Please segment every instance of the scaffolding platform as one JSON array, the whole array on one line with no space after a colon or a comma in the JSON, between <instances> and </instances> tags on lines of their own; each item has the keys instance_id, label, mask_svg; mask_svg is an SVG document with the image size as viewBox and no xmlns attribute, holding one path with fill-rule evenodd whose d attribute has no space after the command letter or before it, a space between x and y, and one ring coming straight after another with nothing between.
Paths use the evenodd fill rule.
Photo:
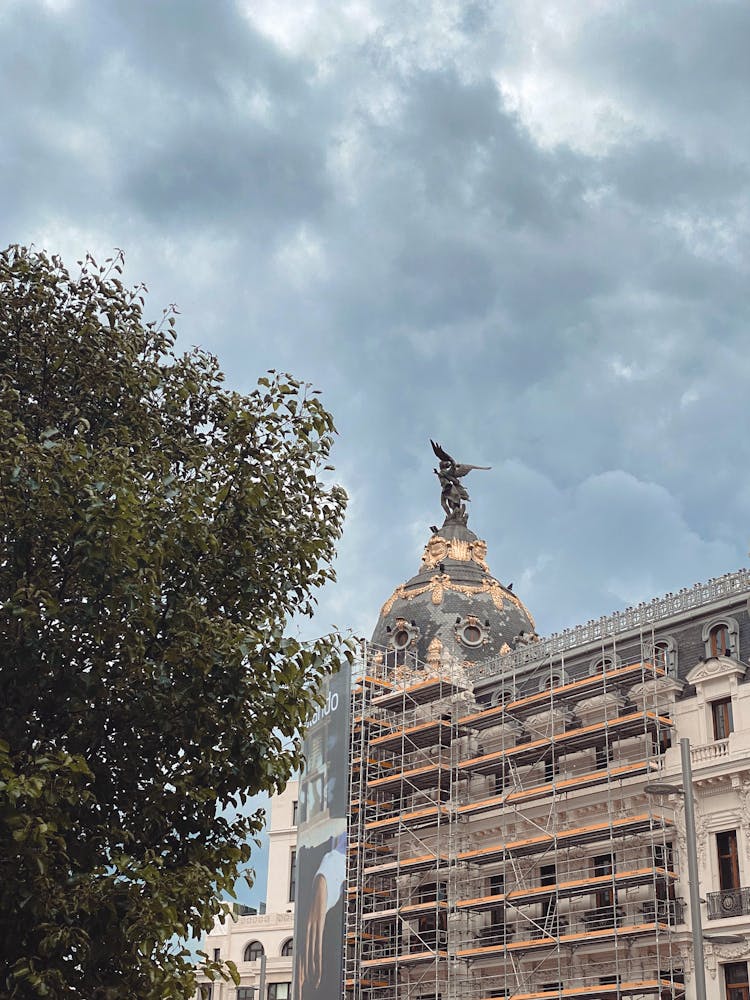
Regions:
<instances>
[{"instance_id":1,"label":"scaffolding platform","mask_svg":"<svg viewBox=\"0 0 750 1000\"><path fill-rule=\"evenodd\" d=\"M587 845L619 836L624 837L674 828L674 819L660 814L643 813L638 816L585 825L553 833L547 833L532 837L487 846L458 853L457 857L458 861L470 861L476 864L492 863L511 855L517 858L540 853L547 853L552 848L558 850L562 848Z\"/></svg>"}]
</instances>

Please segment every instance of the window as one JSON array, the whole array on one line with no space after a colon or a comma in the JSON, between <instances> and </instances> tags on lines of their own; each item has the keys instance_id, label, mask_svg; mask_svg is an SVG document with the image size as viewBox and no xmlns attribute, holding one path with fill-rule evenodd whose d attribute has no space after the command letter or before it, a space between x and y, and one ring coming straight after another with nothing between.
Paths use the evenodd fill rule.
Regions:
<instances>
[{"instance_id":1,"label":"window","mask_svg":"<svg viewBox=\"0 0 750 1000\"><path fill-rule=\"evenodd\" d=\"M219 948L214 948L213 951L213 957L214 961L219 961L221 956L221 949Z\"/></svg>"},{"instance_id":2,"label":"window","mask_svg":"<svg viewBox=\"0 0 750 1000\"><path fill-rule=\"evenodd\" d=\"M733 725L732 702L730 697L711 702L711 709L713 722L714 740L720 740L727 739L729 734L733 732Z\"/></svg>"},{"instance_id":3,"label":"window","mask_svg":"<svg viewBox=\"0 0 750 1000\"><path fill-rule=\"evenodd\" d=\"M199 993L202 1000L212 1000L212 984L199 984Z\"/></svg>"},{"instance_id":4,"label":"window","mask_svg":"<svg viewBox=\"0 0 750 1000\"><path fill-rule=\"evenodd\" d=\"M292 826L298 826L298 806L299 804L297 800L294 800L292 804Z\"/></svg>"},{"instance_id":5,"label":"window","mask_svg":"<svg viewBox=\"0 0 750 1000\"><path fill-rule=\"evenodd\" d=\"M556 864L548 864L540 867L540 885L544 886L549 885L554 885L556 881Z\"/></svg>"},{"instance_id":6,"label":"window","mask_svg":"<svg viewBox=\"0 0 750 1000\"><path fill-rule=\"evenodd\" d=\"M282 957L291 957L293 954L293 938L288 938L282 945L280 953Z\"/></svg>"},{"instance_id":7,"label":"window","mask_svg":"<svg viewBox=\"0 0 750 1000\"><path fill-rule=\"evenodd\" d=\"M748 975L747 962L737 962L723 965L726 994L726 1000L749 1000L750 994L748 984Z\"/></svg>"},{"instance_id":8,"label":"window","mask_svg":"<svg viewBox=\"0 0 750 1000\"><path fill-rule=\"evenodd\" d=\"M593 877L612 876L614 865L614 856L610 854L605 854L593 857ZM616 899L611 884L598 888L595 894L595 906L597 909L610 908Z\"/></svg>"},{"instance_id":9,"label":"window","mask_svg":"<svg viewBox=\"0 0 750 1000\"><path fill-rule=\"evenodd\" d=\"M662 844L654 844L652 847L652 854L654 866L670 871L674 869L673 847L672 842Z\"/></svg>"},{"instance_id":10,"label":"window","mask_svg":"<svg viewBox=\"0 0 750 1000\"><path fill-rule=\"evenodd\" d=\"M540 686L540 690L548 690L563 684L563 679L560 674L552 673L544 677Z\"/></svg>"},{"instance_id":11,"label":"window","mask_svg":"<svg viewBox=\"0 0 750 1000\"><path fill-rule=\"evenodd\" d=\"M557 759L554 755L544 759L545 781L552 782L554 778L558 773Z\"/></svg>"},{"instance_id":12,"label":"window","mask_svg":"<svg viewBox=\"0 0 750 1000\"><path fill-rule=\"evenodd\" d=\"M493 692L491 696L490 703L492 706L505 705L515 700L515 690L505 687Z\"/></svg>"},{"instance_id":13,"label":"window","mask_svg":"<svg viewBox=\"0 0 750 1000\"><path fill-rule=\"evenodd\" d=\"M654 867L669 872L674 871L673 843L652 844L652 856ZM656 875L655 882L655 891L656 899L662 901L675 899L675 888L674 881L662 875Z\"/></svg>"},{"instance_id":14,"label":"window","mask_svg":"<svg viewBox=\"0 0 750 1000\"><path fill-rule=\"evenodd\" d=\"M731 649L729 633L729 629L725 623L721 623L714 626L709 633L709 639L710 653L712 657L731 655Z\"/></svg>"},{"instance_id":15,"label":"window","mask_svg":"<svg viewBox=\"0 0 750 1000\"><path fill-rule=\"evenodd\" d=\"M657 641L654 645L654 665L658 668L664 670L665 673L670 673L670 651L668 641Z\"/></svg>"},{"instance_id":16,"label":"window","mask_svg":"<svg viewBox=\"0 0 750 1000\"><path fill-rule=\"evenodd\" d=\"M595 747L595 763L596 769L607 769L608 766L612 759L612 744L606 743Z\"/></svg>"},{"instance_id":17,"label":"window","mask_svg":"<svg viewBox=\"0 0 750 1000\"><path fill-rule=\"evenodd\" d=\"M291 984L288 981L283 983L272 983L268 985L267 1000L289 1000L290 996L290 988Z\"/></svg>"},{"instance_id":18,"label":"window","mask_svg":"<svg viewBox=\"0 0 750 1000\"><path fill-rule=\"evenodd\" d=\"M255 1000L255 987L239 987L236 991L236 1000Z\"/></svg>"},{"instance_id":19,"label":"window","mask_svg":"<svg viewBox=\"0 0 750 1000\"><path fill-rule=\"evenodd\" d=\"M739 625L735 618L726 616L719 620L705 623L702 630L702 638L705 644L705 657L710 658L720 656L724 656L739 660L740 656L739 637Z\"/></svg>"},{"instance_id":20,"label":"window","mask_svg":"<svg viewBox=\"0 0 750 1000\"><path fill-rule=\"evenodd\" d=\"M289 884L289 902L294 902L296 894L296 877L297 857L297 853L295 849L292 849L290 853Z\"/></svg>"},{"instance_id":21,"label":"window","mask_svg":"<svg viewBox=\"0 0 750 1000\"><path fill-rule=\"evenodd\" d=\"M592 669L592 673L597 674L601 674L612 671L615 667L614 661L609 657L602 657L595 662Z\"/></svg>"},{"instance_id":22,"label":"window","mask_svg":"<svg viewBox=\"0 0 750 1000\"><path fill-rule=\"evenodd\" d=\"M447 900L447 883L442 881L437 883L432 882L423 884L417 888L417 902L430 902L439 901L443 902Z\"/></svg>"},{"instance_id":23,"label":"window","mask_svg":"<svg viewBox=\"0 0 750 1000\"><path fill-rule=\"evenodd\" d=\"M259 960L264 953L263 945L258 941L253 941L246 946L244 953L244 962L254 962Z\"/></svg>"},{"instance_id":24,"label":"window","mask_svg":"<svg viewBox=\"0 0 750 1000\"><path fill-rule=\"evenodd\" d=\"M720 889L724 890L740 888L739 860L736 829L716 834L718 862L719 868Z\"/></svg>"},{"instance_id":25,"label":"window","mask_svg":"<svg viewBox=\"0 0 750 1000\"><path fill-rule=\"evenodd\" d=\"M502 895L505 891L505 883L504 874L500 873L489 876L489 895Z\"/></svg>"}]
</instances>

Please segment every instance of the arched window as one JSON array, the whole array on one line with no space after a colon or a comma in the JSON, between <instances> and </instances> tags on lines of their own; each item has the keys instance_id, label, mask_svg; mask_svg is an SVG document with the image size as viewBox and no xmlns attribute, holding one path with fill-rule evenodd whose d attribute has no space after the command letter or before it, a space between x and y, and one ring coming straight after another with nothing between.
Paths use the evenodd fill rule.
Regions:
<instances>
[{"instance_id":1,"label":"arched window","mask_svg":"<svg viewBox=\"0 0 750 1000\"><path fill-rule=\"evenodd\" d=\"M657 641L654 645L654 665L668 673L669 671L669 644L665 641Z\"/></svg>"},{"instance_id":2,"label":"arched window","mask_svg":"<svg viewBox=\"0 0 750 1000\"><path fill-rule=\"evenodd\" d=\"M561 674L556 673L552 673L544 677L540 686L540 690L547 690L562 685L564 680Z\"/></svg>"},{"instance_id":3,"label":"arched window","mask_svg":"<svg viewBox=\"0 0 750 1000\"><path fill-rule=\"evenodd\" d=\"M492 693L491 702L492 706L505 705L515 700L516 696L515 692L512 688L504 687Z\"/></svg>"},{"instance_id":4,"label":"arched window","mask_svg":"<svg viewBox=\"0 0 750 1000\"><path fill-rule=\"evenodd\" d=\"M724 623L719 623L712 628L709 634L710 652L713 657L729 655L730 651L729 632L727 625Z\"/></svg>"},{"instance_id":5,"label":"arched window","mask_svg":"<svg viewBox=\"0 0 750 1000\"><path fill-rule=\"evenodd\" d=\"M280 953L282 957L291 957L293 954L293 938L288 938L282 945Z\"/></svg>"},{"instance_id":6,"label":"arched window","mask_svg":"<svg viewBox=\"0 0 750 1000\"><path fill-rule=\"evenodd\" d=\"M251 941L246 947L244 953L244 962L254 962L259 960L264 953L264 949L262 943L258 941Z\"/></svg>"},{"instance_id":7,"label":"arched window","mask_svg":"<svg viewBox=\"0 0 750 1000\"><path fill-rule=\"evenodd\" d=\"M739 627L736 619L729 617L706 623L703 629L703 639L705 643L705 657L710 658L724 656L735 659L740 659L739 638Z\"/></svg>"},{"instance_id":8,"label":"arched window","mask_svg":"<svg viewBox=\"0 0 750 1000\"><path fill-rule=\"evenodd\" d=\"M589 662L589 673L593 675L596 674L604 674L609 673L622 665L620 657L615 654L602 655L600 654Z\"/></svg>"}]
</instances>

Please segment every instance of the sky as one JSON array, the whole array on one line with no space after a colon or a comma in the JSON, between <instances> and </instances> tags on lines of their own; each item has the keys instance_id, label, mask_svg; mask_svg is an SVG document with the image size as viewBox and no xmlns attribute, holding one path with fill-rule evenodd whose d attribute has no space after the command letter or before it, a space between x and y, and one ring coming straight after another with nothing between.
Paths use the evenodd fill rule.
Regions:
<instances>
[{"instance_id":1,"label":"sky","mask_svg":"<svg viewBox=\"0 0 750 1000\"><path fill-rule=\"evenodd\" d=\"M488 542L490 569L524 599L543 635L748 564L750 357L748 330L748 236L750 229L750 7L745 0L142 0L0 0L0 243L30 243L61 255L71 267L88 250L101 259L123 248L128 283L146 282L149 319L177 302L181 345L199 345L217 354L232 387L249 391L266 369L287 370L319 387L340 431L333 462L351 501L334 584L323 592L309 635L336 625L367 636L393 587L417 572L422 547L441 515L430 437L461 461L493 467L470 475L471 527Z\"/></svg>"}]
</instances>

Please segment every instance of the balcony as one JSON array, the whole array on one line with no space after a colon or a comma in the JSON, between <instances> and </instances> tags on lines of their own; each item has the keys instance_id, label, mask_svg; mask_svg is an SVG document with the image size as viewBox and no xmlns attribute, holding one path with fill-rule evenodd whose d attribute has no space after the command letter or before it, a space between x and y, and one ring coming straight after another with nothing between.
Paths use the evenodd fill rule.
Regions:
<instances>
[{"instance_id":1,"label":"balcony","mask_svg":"<svg viewBox=\"0 0 750 1000\"><path fill-rule=\"evenodd\" d=\"M729 745L729 738L721 740L717 740L708 744L691 747L691 760L694 765L703 765L729 756L730 752Z\"/></svg>"},{"instance_id":2,"label":"balcony","mask_svg":"<svg viewBox=\"0 0 750 1000\"><path fill-rule=\"evenodd\" d=\"M708 919L719 919L746 915L750 914L750 888L746 887L724 889L718 892L707 893L707 913Z\"/></svg>"}]
</instances>

